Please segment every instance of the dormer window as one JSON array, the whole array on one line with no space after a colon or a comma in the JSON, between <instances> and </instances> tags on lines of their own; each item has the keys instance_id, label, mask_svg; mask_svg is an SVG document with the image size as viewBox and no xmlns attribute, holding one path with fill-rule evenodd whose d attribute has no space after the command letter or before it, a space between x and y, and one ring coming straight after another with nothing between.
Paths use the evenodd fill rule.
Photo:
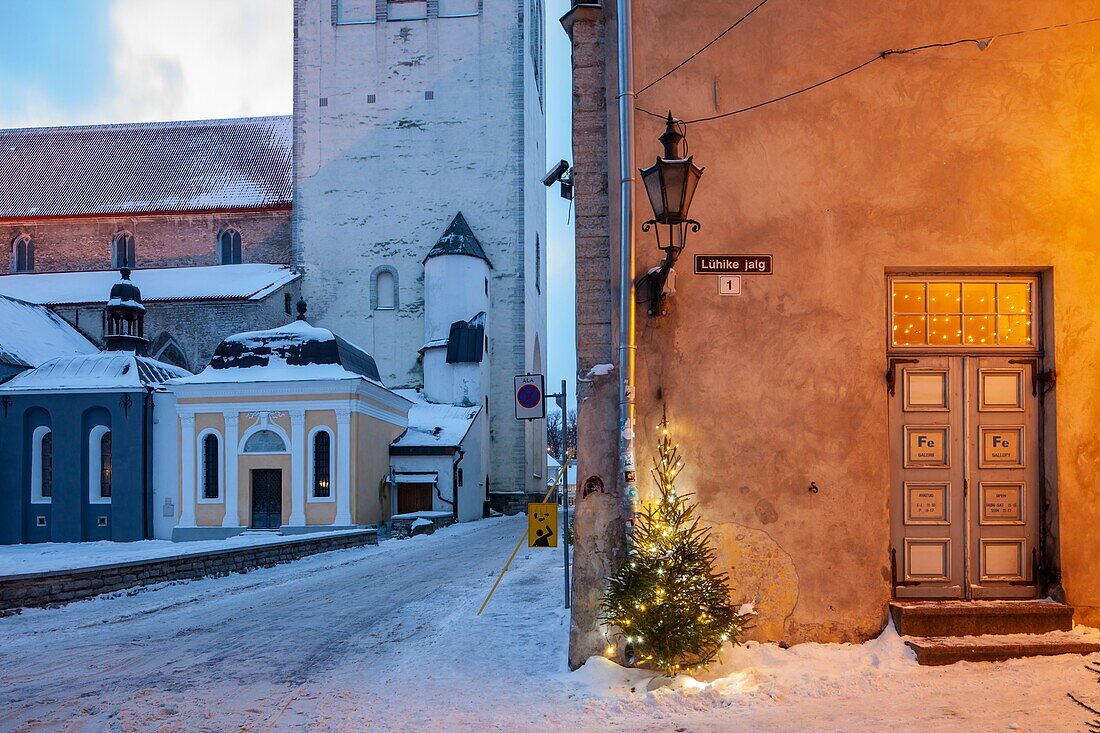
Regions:
<instances>
[{"instance_id":1,"label":"dormer window","mask_svg":"<svg viewBox=\"0 0 1100 733\"><path fill-rule=\"evenodd\" d=\"M12 260L11 271L14 273L32 272L34 268L34 247L33 240L27 235L21 235L12 242Z\"/></svg>"},{"instance_id":2,"label":"dormer window","mask_svg":"<svg viewBox=\"0 0 1100 733\"><path fill-rule=\"evenodd\" d=\"M221 231L218 236L218 243L219 263L223 265L238 264L242 263L242 254L241 249L242 243L241 234L236 229L228 228Z\"/></svg>"},{"instance_id":3,"label":"dormer window","mask_svg":"<svg viewBox=\"0 0 1100 733\"><path fill-rule=\"evenodd\" d=\"M132 268L136 265L135 248L135 240L130 232L119 232L112 238L111 245L111 263L113 269L119 269L125 267Z\"/></svg>"}]
</instances>

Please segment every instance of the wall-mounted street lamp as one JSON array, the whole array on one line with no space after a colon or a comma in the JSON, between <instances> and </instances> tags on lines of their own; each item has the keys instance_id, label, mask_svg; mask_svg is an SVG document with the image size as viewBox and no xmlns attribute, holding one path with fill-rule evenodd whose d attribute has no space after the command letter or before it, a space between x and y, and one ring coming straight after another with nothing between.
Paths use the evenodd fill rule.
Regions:
<instances>
[{"instance_id":1,"label":"wall-mounted street lamp","mask_svg":"<svg viewBox=\"0 0 1100 733\"><path fill-rule=\"evenodd\" d=\"M669 110L665 131L659 139L663 147L663 156L658 158L653 165L640 171L655 217L643 223L642 229L647 232L654 228L658 248L665 252L665 259L655 275L655 293L650 310L650 315L661 315L665 312L664 301L672 289L668 287L670 274L675 263L686 246L689 233L698 232L702 226L689 217L690 206L704 169L694 164L692 156L684 157L681 148L685 140L684 136L677 128L677 123Z\"/></svg>"}]
</instances>

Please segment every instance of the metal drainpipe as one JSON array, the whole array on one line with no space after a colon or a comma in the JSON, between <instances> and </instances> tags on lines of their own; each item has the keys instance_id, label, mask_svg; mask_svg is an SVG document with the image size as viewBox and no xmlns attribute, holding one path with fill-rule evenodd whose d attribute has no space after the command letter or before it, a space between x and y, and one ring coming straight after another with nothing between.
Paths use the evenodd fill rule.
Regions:
<instances>
[{"instance_id":1,"label":"metal drainpipe","mask_svg":"<svg viewBox=\"0 0 1100 733\"><path fill-rule=\"evenodd\" d=\"M620 480L623 501L629 505L632 518L637 500L634 445L635 403L636 310L635 295L635 247L633 190L636 166L633 144L635 117L635 100L633 58L632 8L631 0L617 0L619 141L620 156L620 290L619 365L620 369L619 398L619 422Z\"/></svg>"},{"instance_id":2,"label":"metal drainpipe","mask_svg":"<svg viewBox=\"0 0 1100 733\"><path fill-rule=\"evenodd\" d=\"M463 460L466 452L461 446L457 446L456 451L459 456L457 460L453 462L453 468L452 485L453 489L452 496L452 509L454 522L457 524L459 520L459 486L458 481L459 469L459 465Z\"/></svg>"},{"instance_id":3,"label":"metal drainpipe","mask_svg":"<svg viewBox=\"0 0 1100 733\"><path fill-rule=\"evenodd\" d=\"M145 519L145 539L155 539L155 503L153 496L154 473L152 447L154 424L153 414L155 405L154 400L153 387L146 384L143 405L142 467L144 488L143 493L143 512Z\"/></svg>"}]
</instances>

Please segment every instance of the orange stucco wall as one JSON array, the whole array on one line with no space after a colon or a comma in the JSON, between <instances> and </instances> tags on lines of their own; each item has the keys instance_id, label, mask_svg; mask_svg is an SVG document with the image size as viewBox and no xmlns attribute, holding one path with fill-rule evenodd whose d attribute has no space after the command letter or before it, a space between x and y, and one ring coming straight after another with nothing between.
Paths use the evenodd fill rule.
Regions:
<instances>
[{"instance_id":1,"label":"orange stucco wall","mask_svg":"<svg viewBox=\"0 0 1100 733\"><path fill-rule=\"evenodd\" d=\"M706 170L691 213L703 224L681 262L668 316L652 320L640 307L638 335L638 465L644 490L661 412L666 408L687 463L681 484L696 493L704 516L716 525L723 560L741 597L755 598L761 613L754 635L788 641L862 639L880 630L891 593L889 563L891 497L886 394L887 273L902 271L1028 272L1041 274L1048 305L1044 328L1045 367L1058 369L1057 388L1046 398L1048 517L1066 599L1078 608L1078 621L1100 623L1100 576L1095 528L1100 522L1100 310L1100 46L1100 23L995 40L984 52L970 44L887 58L843 79L787 101L720 121L688 126L689 150ZM822 0L812 3L772 3L668 80L639 95L639 106L689 120L757 103L831 76L888 49L999 33L1096 16L1096 3L1076 0L982 0L884 4L867 0ZM636 72L640 88L705 43L753 3L698 0L687 13L675 2L636 0ZM745 277L741 297L719 297L714 276L692 275L692 253L773 253L775 275ZM636 142L639 166L653 163L663 124L639 113ZM658 250L639 226L651 211L638 185L638 273L658 264Z\"/></svg>"}]
</instances>

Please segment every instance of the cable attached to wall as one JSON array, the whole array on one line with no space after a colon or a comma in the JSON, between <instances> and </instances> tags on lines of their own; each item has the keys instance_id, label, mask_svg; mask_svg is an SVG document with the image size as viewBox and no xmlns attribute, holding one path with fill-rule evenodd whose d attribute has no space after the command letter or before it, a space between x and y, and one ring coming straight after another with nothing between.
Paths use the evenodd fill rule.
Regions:
<instances>
[{"instance_id":1,"label":"cable attached to wall","mask_svg":"<svg viewBox=\"0 0 1100 733\"><path fill-rule=\"evenodd\" d=\"M640 95L680 69L705 51L751 16L770 0L761 0L759 3L718 35L683 61L648 84L643 87L635 93L635 97Z\"/></svg>"},{"instance_id":2,"label":"cable attached to wall","mask_svg":"<svg viewBox=\"0 0 1100 733\"><path fill-rule=\"evenodd\" d=\"M1100 22L1100 17L1096 17L1016 31L1007 32L979 38L964 38L946 42L929 43L902 49L890 49L882 51L859 64L819 81L777 97L724 113L690 120L677 120L684 126L723 119L777 103L805 93L839 80L889 56L909 54L935 48L944 48L958 45L973 44L981 51L985 51L995 39L1030 34ZM665 120L666 116L641 107L636 107L637 111L652 117ZM665 78L682 66L686 61L661 77L657 81ZM706 46L688 59L695 58Z\"/></svg>"}]
</instances>

